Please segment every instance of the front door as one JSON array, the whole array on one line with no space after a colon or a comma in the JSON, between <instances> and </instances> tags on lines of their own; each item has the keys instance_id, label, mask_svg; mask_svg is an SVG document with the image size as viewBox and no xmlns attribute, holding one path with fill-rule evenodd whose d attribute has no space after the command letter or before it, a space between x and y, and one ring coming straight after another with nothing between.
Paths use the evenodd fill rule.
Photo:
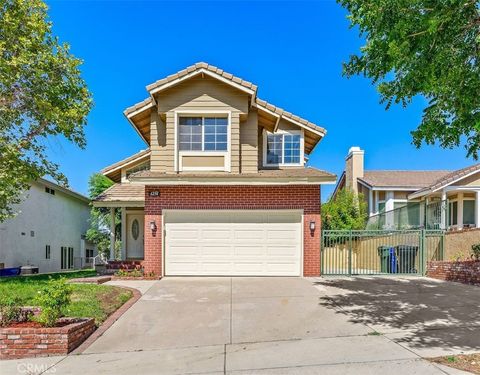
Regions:
<instances>
[{"instance_id":1,"label":"front door","mask_svg":"<svg viewBox=\"0 0 480 375\"><path fill-rule=\"evenodd\" d=\"M128 259L144 259L144 214L127 214L127 239L126 254Z\"/></svg>"}]
</instances>

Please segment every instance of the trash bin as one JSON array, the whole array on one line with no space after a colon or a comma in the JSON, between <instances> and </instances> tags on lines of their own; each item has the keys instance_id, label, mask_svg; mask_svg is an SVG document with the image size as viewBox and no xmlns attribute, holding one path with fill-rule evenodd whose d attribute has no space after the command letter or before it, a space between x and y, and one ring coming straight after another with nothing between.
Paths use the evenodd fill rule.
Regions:
<instances>
[{"instance_id":1,"label":"trash bin","mask_svg":"<svg viewBox=\"0 0 480 375\"><path fill-rule=\"evenodd\" d=\"M388 271L389 266L390 251L390 247L388 246L379 246L378 249L378 254L380 258L380 268L382 273L387 273Z\"/></svg>"},{"instance_id":2,"label":"trash bin","mask_svg":"<svg viewBox=\"0 0 480 375\"><path fill-rule=\"evenodd\" d=\"M397 273L397 258L395 252L395 248L390 246L379 246L377 250L380 258L380 267L382 273Z\"/></svg>"},{"instance_id":3,"label":"trash bin","mask_svg":"<svg viewBox=\"0 0 480 375\"><path fill-rule=\"evenodd\" d=\"M404 245L398 245L396 249L399 260L399 273L417 273L416 264L416 258L418 251L418 246Z\"/></svg>"}]
</instances>

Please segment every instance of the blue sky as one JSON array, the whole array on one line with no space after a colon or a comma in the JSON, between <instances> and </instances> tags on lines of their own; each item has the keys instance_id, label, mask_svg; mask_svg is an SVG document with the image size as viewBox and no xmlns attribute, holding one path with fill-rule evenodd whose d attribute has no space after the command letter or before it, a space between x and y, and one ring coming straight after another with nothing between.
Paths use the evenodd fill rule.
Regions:
<instances>
[{"instance_id":1,"label":"blue sky","mask_svg":"<svg viewBox=\"0 0 480 375\"><path fill-rule=\"evenodd\" d=\"M86 131L88 146L81 150L60 139L50 141L49 156L60 165L73 189L83 193L87 192L88 177L95 172L146 147L122 114L124 109L147 97L145 86L196 62L205 61L258 85L260 97L326 128L328 133L310 157L309 165L341 175L344 165L344 158L350 146L359 146L365 149L366 169L457 169L474 162L466 159L464 149L446 150L430 146L417 150L411 143L410 131L419 123L424 100L420 98L407 108L394 106L387 112L379 102L379 96L369 81L360 77L349 79L342 77L342 62L359 49L361 43L357 31L349 29L345 11L335 1L301 2L272 1L252 2L223 2L99 1L48 1L50 17L54 24L54 32L63 41L70 43L73 54L83 59L82 74L93 94L95 105L89 116ZM323 201L331 194L334 186L326 186L322 189Z\"/></svg>"}]
</instances>

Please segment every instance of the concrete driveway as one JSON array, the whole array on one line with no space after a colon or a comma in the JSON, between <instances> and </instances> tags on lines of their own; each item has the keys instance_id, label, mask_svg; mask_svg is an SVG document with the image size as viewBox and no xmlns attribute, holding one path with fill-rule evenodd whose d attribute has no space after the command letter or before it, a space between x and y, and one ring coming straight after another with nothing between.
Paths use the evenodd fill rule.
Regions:
<instances>
[{"instance_id":1,"label":"concrete driveway","mask_svg":"<svg viewBox=\"0 0 480 375\"><path fill-rule=\"evenodd\" d=\"M257 278L166 278L149 284L138 282L144 294L122 317L81 355L0 362L1 373L16 373L28 368L41 372L61 374L226 374L346 374L372 374L384 372L391 374L445 374L444 370L420 358L448 353L480 351L480 288L421 279L365 278L343 279Z\"/></svg>"}]
</instances>

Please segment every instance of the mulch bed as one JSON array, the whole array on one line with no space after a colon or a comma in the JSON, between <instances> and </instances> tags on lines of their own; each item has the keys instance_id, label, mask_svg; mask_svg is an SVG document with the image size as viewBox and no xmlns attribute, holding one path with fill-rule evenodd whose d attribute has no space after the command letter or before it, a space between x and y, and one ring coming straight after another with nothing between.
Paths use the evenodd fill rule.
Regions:
<instances>
[{"instance_id":1,"label":"mulch bed","mask_svg":"<svg viewBox=\"0 0 480 375\"><path fill-rule=\"evenodd\" d=\"M474 374L480 374L480 353L474 353L476 354L450 356L438 357L429 359L430 361L461 370L473 373Z\"/></svg>"}]
</instances>

